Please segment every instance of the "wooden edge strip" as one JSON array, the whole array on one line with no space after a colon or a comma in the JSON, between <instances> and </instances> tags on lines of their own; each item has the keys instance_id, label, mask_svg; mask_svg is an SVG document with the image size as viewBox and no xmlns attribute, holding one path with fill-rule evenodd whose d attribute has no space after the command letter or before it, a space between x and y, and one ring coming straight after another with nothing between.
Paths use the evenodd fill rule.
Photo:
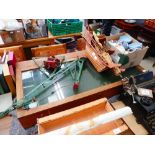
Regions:
<instances>
[{"instance_id":1,"label":"wooden edge strip","mask_svg":"<svg viewBox=\"0 0 155 155\"><path fill-rule=\"evenodd\" d=\"M104 133L104 135L118 135L128 130L129 129L127 125L125 124L124 124L120 126L119 127L112 130L108 132Z\"/></svg>"},{"instance_id":2,"label":"wooden edge strip","mask_svg":"<svg viewBox=\"0 0 155 155\"><path fill-rule=\"evenodd\" d=\"M48 122L49 121L55 120L59 118L64 117L68 115L70 115L74 113L77 113L81 111L92 107L93 106L95 106L102 103L104 104L107 103L107 99L105 98L100 99L95 101L93 101L87 104L83 105L67 110L51 115L41 118L38 119L38 122L39 124Z\"/></svg>"},{"instance_id":3,"label":"wooden edge strip","mask_svg":"<svg viewBox=\"0 0 155 155\"><path fill-rule=\"evenodd\" d=\"M21 112L21 114L19 111L18 115L20 118L20 113L23 117L25 115L29 115L34 113L36 112L40 112L44 110L48 110L47 109L62 105L63 105L70 102L78 100L83 98L88 97L95 94L108 90L115 88L121 87L122 86L122 82L120 81L114 83L110 84L109 84L102 86L99 87L88 91L86 91L82 93L68 97L62 100L54 102L44 105L42 105L36 108L28 110L24 110L25 112L26 113ZM104 96L104 93L103 96L100 97L102 98L107 96Z\"/></svg>"}]
</instances>

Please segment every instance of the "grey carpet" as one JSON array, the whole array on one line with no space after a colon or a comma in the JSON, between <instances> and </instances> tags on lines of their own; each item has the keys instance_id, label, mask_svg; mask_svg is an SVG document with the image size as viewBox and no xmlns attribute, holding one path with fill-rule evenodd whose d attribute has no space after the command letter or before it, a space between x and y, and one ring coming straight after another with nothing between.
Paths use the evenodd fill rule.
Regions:
<instances>
[{"instance_id":1,"label":"grey carpet","mask_svg":"<svg viewBox=\"0 0 155 155\"><path fill-rule=\"evenodd\" d=\"M12 119L10 131L10 135L36 135L38 133L37 129L37 125L27 129L24 129L17 118L16 113L14 110L11 114L12 115Z\"/></svg>"}]
</instances>

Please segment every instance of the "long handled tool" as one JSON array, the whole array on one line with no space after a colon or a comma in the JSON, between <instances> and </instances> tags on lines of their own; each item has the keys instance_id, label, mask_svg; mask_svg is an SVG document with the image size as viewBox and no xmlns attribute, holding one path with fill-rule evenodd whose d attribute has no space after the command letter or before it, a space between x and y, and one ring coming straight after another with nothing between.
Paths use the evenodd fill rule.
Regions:
<instances>
[{"instance_id":1,"label":"long handled tool","mask_svg":"<svg viewBox=\"0 0 155 155\"><path fill-rule=\"evenodd\" d=\"M23 97L23 99L16 101L14 101L12 106L5 111L0 113L0 118L4 117L5 116L10 112L18 108L19 108L23 107L27 109L29 104L33 103L37 96L38 96L46 90L51 86L57 82L69 73L74 72L72 71L76 69L74 68L79 68L78 71L78 73L74 73L78 76L76 77L75 75L73 79L74 81L79 83L80 78L82 71L83 65L85 61L85 60L83 57L82 59L78 59L68 64L65 64L59 71L55 70L49 75L48 79L47 79L41 83L27 94Z\"/></svg>"}]
</instances>

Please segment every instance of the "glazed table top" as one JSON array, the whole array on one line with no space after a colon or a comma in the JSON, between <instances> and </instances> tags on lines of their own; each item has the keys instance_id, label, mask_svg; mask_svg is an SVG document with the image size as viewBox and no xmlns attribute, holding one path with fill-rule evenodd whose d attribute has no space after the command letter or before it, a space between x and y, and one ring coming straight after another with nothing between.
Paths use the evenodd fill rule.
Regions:
<instances>
[{"instance_id":1,"label":"glazed table top","mask_svg":"<svg viewBox=\"0 0 155 155\"><path fill-rule=\"evenodd\" d=\"M120 78L113 75L111 71L109 70L99 73L95 70L91 63L87 60L85 63L82 74L81 76L79 89L76 91L73 90L73 84L74 82L71 76L71 74L68 74L62 79L53 86L52 86L39 96L37 99L39 103L39 105L47 104L47 103L56 101L64 99L64 98L78 94L92 89L115 82L120 80ZM39 83L46 79L46 76L38 69L34 69L36 70L31 70L23 72L22 73L23 90L25 95L31 90L36 87ZM124 77L132 75L136 75L140 73L140 71L135 67L134 67L125 71L123 74Z\"/></svg>"}]
</instances>

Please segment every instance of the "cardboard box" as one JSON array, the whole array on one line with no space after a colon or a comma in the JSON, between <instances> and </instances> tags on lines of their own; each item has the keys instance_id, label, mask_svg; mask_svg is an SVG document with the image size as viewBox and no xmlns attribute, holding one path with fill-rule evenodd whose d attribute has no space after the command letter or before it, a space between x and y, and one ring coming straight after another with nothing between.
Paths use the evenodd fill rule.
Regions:
<instances>
[{"instance_id":1,"label":"cardboard box","mask_svg":"<svg viewBox=\"0 0 155 155\"><path fill-rule=\"evenodd\" d=\"M149 47L147 46L145 47L144 45L142 49L138 49L135 51L127 54L128 58L129 58L129 62L126 64L122 66L125 68L133 67L139 65L142 60L144 57ZM110 46L108 42L108 41L113 40L118 40L120 36L125 35L127 35L131 37L133 42L137 42L137 40L130 36L128 33L124 32L122 33L121 33L111 36L107 36L106 38L108 47L109 46ZM119 49L114 48L117 50Z\"/></svg>"},{"instance_id":2,"label":"cardboard box","mask_svg":"<svg viewBox=\"0 0 155 155\"><path fill-rule=\"evenodd\" d=\"M5 44L14 42L12 36L12 32L11 34L9 30L9 32L7 31L0 31L0 34L2 39L4 43Z\"/></svg>"},{"instance_id":3,"label":"cardboard box","mask_svg":"<svg viewBox=\"0 0 155 155\"><path fill-rule=\"evenodd\" d=\"M6 31L0 31L0 34L2 39L5 44L10 43L16 42L20 42L25 40L25 38L24 34L23 29L18 29L20 30Z\"/></svg>"},{"instance_id":4,"label":"cardboard box","mask_svg":"<svg viewBox=\"0 0 155 155\"><path fill-rule=\"evenodd\" d=\"M23 29L19 29L19 30L14 31L14 37L16 42L20 42L25 40L24 32Z\"/></svg>"},{"instance_id":5,"label":"cardboard box","mask_svg":"<svg viewBox=\"0 0 155 155\"><path fill-rule=\"evenodd\" d=\"M111 31L110 36L121 33L123 30L114 25L113 24Z\"/></svg>"}]
</instances>

